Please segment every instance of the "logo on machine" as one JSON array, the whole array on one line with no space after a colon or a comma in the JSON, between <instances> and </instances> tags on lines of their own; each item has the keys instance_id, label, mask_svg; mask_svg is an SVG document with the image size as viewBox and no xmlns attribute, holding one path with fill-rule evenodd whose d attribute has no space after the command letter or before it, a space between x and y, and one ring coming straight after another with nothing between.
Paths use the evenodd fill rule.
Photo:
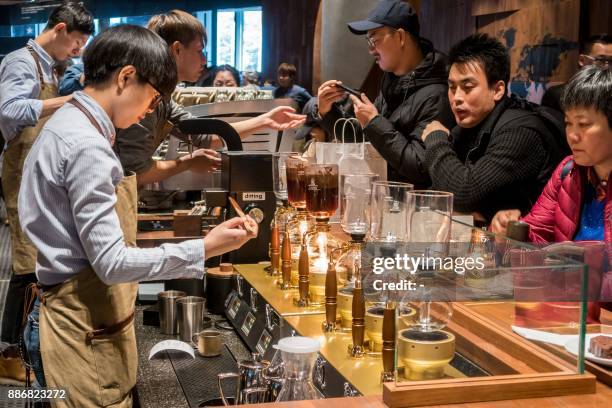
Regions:
<instances>
[{"instance_id":1,"label":"logo on machine","mask_svg":"<svg viewBox=\"0 0 612 408\"><path fill-rule=\"evenodd\" d=\"M266 197L266 193L264 192L245 192L243 193L242 194L242 201L265 201Z\"/></svg>"}]
</instances>

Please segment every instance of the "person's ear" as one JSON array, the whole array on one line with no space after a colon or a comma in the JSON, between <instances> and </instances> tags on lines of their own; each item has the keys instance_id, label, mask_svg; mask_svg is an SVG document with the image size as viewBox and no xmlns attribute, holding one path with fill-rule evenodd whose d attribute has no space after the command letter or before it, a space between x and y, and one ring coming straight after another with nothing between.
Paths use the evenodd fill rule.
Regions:
<instances>
[{"instance_id":1,"label":"person's ear","mask_svg":"<svg viewBox=\"0 0 612 408\"><path fill-rule=\"evenodd\" d=\"M580 68L584 67L584 66L589 64L588 58L583 54L580 54L579 57L578 64Z\"/></svg>"},{"instance_id":2,"label":"person's ear","mask_svg":"<svg viewBox=\"0 0 612 408\"><path fill-rule=\"evenodd\" d=\"M119 72L117 76L117 85L119 92L123 91L126 87L128 81L132 81L136 79L137 71L133 65L129 65L122 68Z\"/></svg>"},{"instance_id":3,"label":"person's ear","mask_svg":"<svg viewBox=\"0 0 612 408\"><path fill-rule=\"evenodd\" d=\"M178 57L181 51L182 44L178 41L174 41L171 45L170 48L175 58Z\"/></svg>"},{"instance_id":4,"label":"person's ear","mask_svg":"<svg viewBox=\"0 0 612 408\"><path fill-rule=\"evenodd\" d=\"M405 31L401 28L400 27L397 31L399 35L400 44L403 48L406 44L407 38L407 35Z\"/></svg>"},{"instance_id":5,"label":"person's ear","mask_svg":"<svg viewBox=\"0 0 612 408\"><path fill-rule=\"evenodd\" d=\"M506 92L506 87L504 81L499 80L493 87L494 91L494 98L495 102L497 102L501 100L504 96Z\"/></svg>"},{"instance_id":6,"label":"person's ear","mask_svg":"<svg viewBox=\"0 0 612 408\"><path fill-rule=\"evenodd\" d=\"M60 22L53 27L54 32L57 34L58 34L63 31L67 30L67 26L66 23L62 22Z\"/></svg>"}]
</instances>

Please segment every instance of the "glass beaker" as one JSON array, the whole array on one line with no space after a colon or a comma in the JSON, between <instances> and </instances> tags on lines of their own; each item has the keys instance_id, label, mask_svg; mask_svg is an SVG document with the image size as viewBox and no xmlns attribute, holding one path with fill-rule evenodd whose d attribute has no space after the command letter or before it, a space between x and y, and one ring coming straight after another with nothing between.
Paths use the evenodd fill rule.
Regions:
<instances>
[{"instance_id":1,"label":"glass beaker","mask_svg":"<svg viewBox=\"0 0 612 408\"><path fill-rule=\"evenodd\" d=\"M352 236L352 237L359 236L363 239L369 230L370 224L370 200L373 182L378 181L378 175L374 174L346 174L341 176L341 180L340 185L342 190L340 202L341 212L341 224L343 231Z\"/></svg>"},{"instance_id":2,"label":"glass beaker","mask_svg":"<svg viewBox=\"0 0 612 408\"><path fill-rule=\"evenodd\" d=\"M275 348L281 351L281 355L283 363L283 385L275 402L322 399L324 398L320 391L314 386L313 379L313 371L320 345L316 339L296 336L281 339Z\"/></svg>"},{"instance_id":3,"label":"glass beaker","mask_svg":"<svg viewBox=\"0 0 612 408\"><path fill-rule=\"evenodd\" d=\"M413 190L413 185L406 183L380 181L372 182L371 203L371 218L370 237L372 241L381 242L400 242L408 240L408 233L406 220L408 213L408 198L407 193Z\"/></svg>"},{"instance_id":4,"label":"glass beaker","mask_svg":"<svg viewBox=\"0 0 612 408\"><path fill-rule=\"evenodd\" d=\"M278 152L273 154L273 189L277 200L283 202L283 204L288 203L287 181L286 162L287 158L292 157L298 157L300 153L292 152Z\"/></svg>"}]
</instances>

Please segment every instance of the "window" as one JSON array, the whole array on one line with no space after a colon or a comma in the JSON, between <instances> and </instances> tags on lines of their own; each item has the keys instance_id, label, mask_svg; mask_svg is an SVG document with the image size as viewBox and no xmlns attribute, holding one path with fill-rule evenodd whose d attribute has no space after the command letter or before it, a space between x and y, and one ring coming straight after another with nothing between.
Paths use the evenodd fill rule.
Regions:
<instances>
[{"instance_id":1,"label":"window","mask_svg":"<svg viewBox=\"0 0 612 408\"><path fill-rule=\"evenodd\" d=\"M230 64L240 71L261 71L262 61L262 12L261 7L248 8L227 10L218 10L216 21L216 39L209 38L209 41L215 41L216 47L216 55L214 55L214 65Z\"/></svg>"},{"instance_id":2,"label":"window","mask_svg":"<svg viewBox=\"0 0 612 408\"><path fill-rule=\"evenodd\" d=\"M216 42L217 46L216 65L228 64L232 66L236 66L236 13L233 11L219 11L217 14L217 37Z\"/></svg>"},{"instance_id":3,"label":"window","mask_svg":"<svg viewBox=\"0 0 612 408\"><path fill-rule=\"evenodd\" d=\"M227 64L232 65L240 71L261 71L262 65L262 7L249 7L234 9L206 10L193 12L194 16L200 20L206 28L208 39L206 46L207 61L209 66ZM95 27L94 36L98 34L101 29L118 24L132 24L146 26L151 15L138 16L114 17L94 20ZM27 24L2 27L13 37L24 36L36 37L44 30L46 23L39 24Z\"/></svg>"},{"instance_id":4,"label":"window","mask_svg":"<svg viewBox=\"0 0 612 408\"><path fill-rule=\"evenodd\" d=\"M262 63L262 14L261 9L257 10L249 10L244 12L242 36L241 63L241 70L246 71L255 71L260 72Z\"/></svg>"}]
</instances>

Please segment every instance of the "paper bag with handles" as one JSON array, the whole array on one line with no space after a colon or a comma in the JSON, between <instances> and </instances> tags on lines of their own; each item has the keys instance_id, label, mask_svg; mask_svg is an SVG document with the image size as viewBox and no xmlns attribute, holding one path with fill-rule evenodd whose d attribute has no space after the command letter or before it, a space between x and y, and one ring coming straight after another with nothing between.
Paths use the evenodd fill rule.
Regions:
<instances>
[{"instance_id":1,"label":"paper bag with handles","mask_svg":"<svg viewBox=\"0 0 612 408\"><path fill-rule=\"evenodd\" d=\"M310 157L315 157L317 163L337 163L339 166L339 174L364 174L368 173L377 174L380 180L387 180L387 163L373 146L368 142L364 142L363 132L356 132L361 127L355 118L345 119L342 118L337 121L334 127L334 140L331 142L315 142L310 145L307 151L304 155ZM350 129L353 133L353 139L357 142L346 142L345 132ZM341 125L340 137L339 139L336 130L339 124ZM346 126L351 126L348 130ZM360 133L361 138L357 137Z\"/></svg>"}]
</instances>

